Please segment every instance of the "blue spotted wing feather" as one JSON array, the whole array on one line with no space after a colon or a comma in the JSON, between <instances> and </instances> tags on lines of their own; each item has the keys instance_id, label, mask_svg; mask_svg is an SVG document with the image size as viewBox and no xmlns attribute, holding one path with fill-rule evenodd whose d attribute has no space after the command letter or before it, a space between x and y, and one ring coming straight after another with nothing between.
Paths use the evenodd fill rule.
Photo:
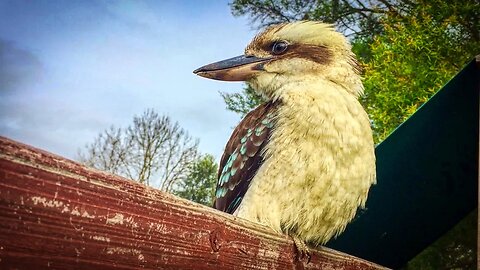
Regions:
<instances>
[{"instance_id":1,"label":"blue spotted wing feather","mask_svg":"<svg viewBox=\"0 0 480 270\"><path fill-rule=\"evenodd\" d=\"M233 213L239 206L249 186L250 182L257 172L263 161L263 150L268 141L275 122L275 103L271 102L267 102L248 113L245 117L234 130L230 139L226 146L225 151L220 162L220 166L215 197L214 207L224 212Z\"/></svg>"}]
</instances>

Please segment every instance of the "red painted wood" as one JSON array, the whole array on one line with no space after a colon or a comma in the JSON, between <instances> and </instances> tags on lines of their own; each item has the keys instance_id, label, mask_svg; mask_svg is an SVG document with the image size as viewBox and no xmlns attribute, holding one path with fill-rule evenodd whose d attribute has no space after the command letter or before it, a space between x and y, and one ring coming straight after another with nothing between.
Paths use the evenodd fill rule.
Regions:
<instances>
[{"instance_id":1,"label":"red painted wood","mask_svg":"<svg viewBox=\"0 0 480 270\"><path fill-rule=\"evenodd\" d=\"M327 248L312 250L312 260L308 263L297 260L293 243L288 237L276 234L267 228L176 197L129 180L88 168L77 163L8 139L0 137L0 269L7 269L170 269L385 269L380 266Z\"/></svg>"}]
</instances>

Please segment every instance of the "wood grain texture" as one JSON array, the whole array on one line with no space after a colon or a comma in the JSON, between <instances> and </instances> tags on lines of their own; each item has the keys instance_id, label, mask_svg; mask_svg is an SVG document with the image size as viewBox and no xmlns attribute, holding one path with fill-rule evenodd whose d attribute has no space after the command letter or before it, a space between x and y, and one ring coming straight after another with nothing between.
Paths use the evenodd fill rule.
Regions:
<instances>
[{"instance_id":1,"label":"wood grain texture","mask_svg":"<svg viewBox=\"0 0 480 270\"><path fill-rule=\"evenodd\" d=\"M293 242L288 237L276 234L267 228L171 195L126 179L89 168L72 161L0 136L0 269L208 269L386 269L378 265L326 248L312 250L312 260L308 263L297 260Z\"/></svg>"}]
</instances>

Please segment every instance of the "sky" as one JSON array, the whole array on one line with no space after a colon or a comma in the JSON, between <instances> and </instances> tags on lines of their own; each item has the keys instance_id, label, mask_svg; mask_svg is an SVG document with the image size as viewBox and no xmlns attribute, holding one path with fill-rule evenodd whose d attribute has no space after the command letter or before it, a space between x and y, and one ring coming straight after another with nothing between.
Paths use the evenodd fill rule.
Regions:
<instances>
[{"instance_id":1,"label":"sky","mask_svg":"<svg viewBox=\"0 0 480 270\"><path fill-rule=\"evenodd\" d=\"M0 0L0 135L34 146L74 160L79 150L110 126L125 127L131 123L134 115L140 115L148 108L167 115L188 131L191 136L200 140L199 148L201 152L213 154L218 160L233 129L240 119L238 115L227 110L218 91L234 92L243 89L243 83L220 82L202 78L191 73L194 69L209 63L239 55L255 33L247 18L232 16L227 1L112 1Z\"/></svg>"}]
</instances>

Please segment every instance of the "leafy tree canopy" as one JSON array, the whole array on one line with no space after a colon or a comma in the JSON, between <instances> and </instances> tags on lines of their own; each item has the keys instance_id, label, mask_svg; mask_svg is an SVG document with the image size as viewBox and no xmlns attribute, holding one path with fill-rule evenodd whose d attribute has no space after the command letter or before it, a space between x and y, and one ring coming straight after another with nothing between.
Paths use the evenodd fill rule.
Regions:
<instances>
[{"instance_id":1,"label":"leafy tree canopy","mask_svg":"<svg viewBox=\"0 0 480 270\"><path fill-rule=\"evenodd\" d=\"M186 178L182 180L174 190L174 194L189 200L203 204L207 206L211 206L213 202L217 177L217 170L218 168L213 156L208 154L198 158L191 166L190 171Z\"/></svg>"},{"instance_id":2,"label":"leafy tree canopy","mask_svg":"<svg viewBox=\"0 0 480 270\"><path fill-rule=\"evenodd\" d=\"M459 24L474 7L454 2L450 3L439 1L432 1L420 0L418 6L410 10L410 16L400 16L388 13L381 20L384 29L384 33L375 37L369 47L371 56L370 61L364 63L364 76L365 94L361 100L373 122L374 135L376 143L383 140L393 129L403 122L412 114L461 69L463 65L479 53L480 41L467 26ZM476 25L480 30L480 24L478 20ZM476 15L480 14L479 8Z\"/></svg>"}]
</instances>

